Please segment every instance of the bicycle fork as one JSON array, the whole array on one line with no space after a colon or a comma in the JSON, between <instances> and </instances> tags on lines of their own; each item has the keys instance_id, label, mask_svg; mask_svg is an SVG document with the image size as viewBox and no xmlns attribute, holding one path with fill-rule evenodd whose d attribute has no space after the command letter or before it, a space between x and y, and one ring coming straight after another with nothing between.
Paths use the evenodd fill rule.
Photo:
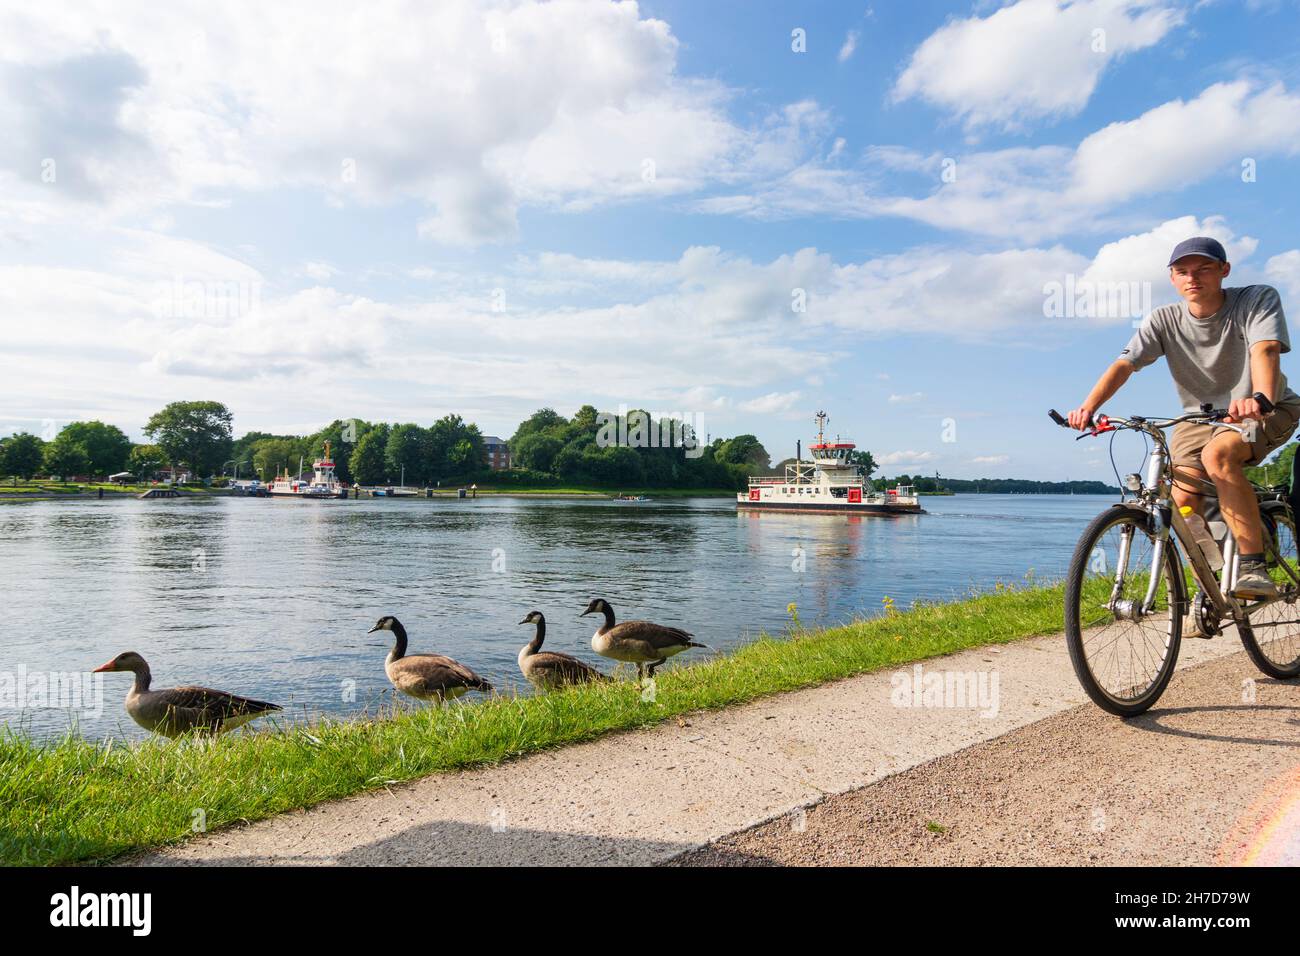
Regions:
<instances>
[{"instance_id":1,"label":"bicycle fork","mask_svg":"<svg viewBox=\"0 0 1300 956\"><path fill-rule=\"evenodd\" d=\"M1108 606L1117 619L1138 620L1153 613L1165 558L1165 550L1168 545L1172 507L1169 498L1160 498L1146 507L1152 522L1155 538L1147 592L1140 602L1120 599L1136 526L1130 523L1122 528L1115 580ZM1164 456L1158 447L1153 450L1148 463L1146 485L1148 489L1160 489L1164 465ZM1171 605L1175 603L1175 595L1170 595Z\"/></svg>"},{"instance_id":2,"label":"bicycle fork","mask_svg":"<svg viewBox=\"0 0 1300 956\"><path fill-rule=\"evenodd\" d=\"M1117 619L1136 621L1153 613L1165 559L1165 550L1168 545L1169 527L1167 509L1157 506L1152 509L1152 520L1155 526L1155 540L1152 554L1150 576L1146 593L1140 601L1120 598L1126 576L1136 524L1127 524L1122 528L1115 580L1107 606Z\"/></svg>"}]
</instances>

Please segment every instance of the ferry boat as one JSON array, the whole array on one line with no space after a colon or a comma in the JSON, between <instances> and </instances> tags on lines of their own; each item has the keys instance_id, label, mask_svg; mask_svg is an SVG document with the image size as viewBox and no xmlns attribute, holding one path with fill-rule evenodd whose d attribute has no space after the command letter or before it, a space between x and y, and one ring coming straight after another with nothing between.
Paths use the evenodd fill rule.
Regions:
<instances>
[{"instance_id":1,"label":"ferry boat","mask_svg":"<svg viewBox=\"0 0 1300 956\"><path fill-rule=\"evenodd\" d=\"M286 467L284 475L278 476L268 487L270 496L280 496L318 499L333 498L347 498L347 492L345 487L335 474L335 464L330 455L330 443L325 441L323 456L313 462L313 475L310 482L290 475Z\"/></svg>"},{"instance_id":2,"label":"ferry boat","mask_svg":"<svg viewBox=\"0 0 1300 956\"><path fill-rule=\"evenodd\" d=\"M850 458L855 446L854 442L825 439L824 428L829 416L819 411L816 416L818 431L816 442L810 446L812 461L798 460L785 466L785 477L750 477L747 491L737 493L737 506L739 510L890 515L925 513L911 486L897 486L882 493L875 491Z\"/></svg>"}]
</instances>

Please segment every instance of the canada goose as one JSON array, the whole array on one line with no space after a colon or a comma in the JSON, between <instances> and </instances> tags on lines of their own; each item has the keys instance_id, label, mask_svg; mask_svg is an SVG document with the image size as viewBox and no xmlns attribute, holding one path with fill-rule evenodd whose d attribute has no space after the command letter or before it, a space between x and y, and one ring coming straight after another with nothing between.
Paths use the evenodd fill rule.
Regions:
<instances>
[{"instance_id":1,"label":"canada goose","mask_svg":"<svg viewBox=\"0 0 1300 956\"><path fill-rule=\"evenodd\" d=\"M216 734L233 729L266 713L283 710L279 705L198 686L186 686L164 689L150 690L151 672L145 660L137 652L125 652L92 671L96 673L128 671L134 672L135 680L125 700L126 711L136 723L153 732L172 737L193 731Z\"/></svg>"},{"instance_id":2,"label":"canada goose","mask_svg":"<svg viewBox=\"0 0 1300 956\"><path fill-rule=\"evenodd\" d=\"M387 656L385 669L389 680L397 690L421 700L435 700L440 703L460 696L472 690L490 692L493 686L464 665L446 656L429 654L406 655L407 633L402 624L393 616L384 616L367 633L383 630L391 631L395 638L394 647Z\"/></svg>"},{"instance_id":3,"label":"canada goose","mask_svg":"<svg viewBox=\"0 0 1300 956\"><path fill-rule=\"evenodd\" d=\"M532 684L541 689L553 689L568 685L598 681L609 681L608 677L592 667L572 656L556 652L544 652L540 650L545 638L546 622L542 612L532 611L519 624L536 624L536 633L532 641L521 649L518 656L519 666L523 674Z\"/></svg>"},{"instance_id":4,"label":"canada goose","mask_svg":"<svg viewBox=\"0 0 1300 956\"><path fill-rule=\"evenodd\" d=\"M653 678L655 668L665 662L667 658L693 647L706 648L704 644L691 641L691 634L682 630L645 621L630 621L616 625L614 612L607 601L598 598L592 600L581 616L603 612L604 622L592 637L592 647L598 654L615 660L636 663L639 677L643 676L643 666L648 664L648 675Z\"/></svg>"}]
</instances>

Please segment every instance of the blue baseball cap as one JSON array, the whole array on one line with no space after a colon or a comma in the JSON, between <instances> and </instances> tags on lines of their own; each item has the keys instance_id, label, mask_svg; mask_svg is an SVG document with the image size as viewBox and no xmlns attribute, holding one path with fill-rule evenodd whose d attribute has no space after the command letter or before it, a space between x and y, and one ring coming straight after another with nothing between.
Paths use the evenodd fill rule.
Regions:
<instances>
[{"instance_id":1,"label":"blue baseball cap","mask_svg":"<svg viewBox=\"0 0 1300 956\"><path fill-rule=\"evenodd\" d=\"M1209 237L1193 237L1176 244L1167 266L1172 267L1177 260L1190 255L1198 255L1224 262L1228 261L1224 246L1218 241Z\"/></svg>"}]
</instances>

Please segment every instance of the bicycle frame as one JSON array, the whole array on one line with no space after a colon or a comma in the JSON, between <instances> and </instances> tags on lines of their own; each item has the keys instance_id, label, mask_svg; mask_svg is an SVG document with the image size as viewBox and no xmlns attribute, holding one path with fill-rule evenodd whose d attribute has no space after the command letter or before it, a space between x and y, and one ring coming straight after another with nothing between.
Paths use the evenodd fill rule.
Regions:
<instances>
[{"instance_id":1,"label":"bicycle frame","mask_svg":"<svg viewBox=\"0 0 1300 956\"><path fill-rule=\"evenodd\" d=\"M1236 623L1245 621L1259 609L1286 598L1283 594L1247 605L1232 595L1239 568L1239 557L1235 538L1229 525L1223 544L1223 587L1172 498L1173 476L1172 465L1163 429L1144 419L1132 420L1110 417L1108 423L1114 422L1143 431L1154 439L1143 488L1133 491L1139 502L1138 507L1149 515L1155 539L1148 589L1139 607L1118 599L1126 574L1132 534L1131 526L1122 532L1115 582L1108 608L1117 618L1134 619L1153 613L1164 560L1171 531L1191 565L1194 578L1220 618L1229 617ZM1264 548L1275 559L1279 559L1270 535L1264 535ZM1280 565L1299 588L1300 578L1284 560ZM1228 423L1214 421L1213 425L1244 433L1244 429ZM1186 603L1185 598L1176 602L1171 594L1171 606ZM1185 613L1179 606L1176 613Z\"/></svg>"}]
</instances>

